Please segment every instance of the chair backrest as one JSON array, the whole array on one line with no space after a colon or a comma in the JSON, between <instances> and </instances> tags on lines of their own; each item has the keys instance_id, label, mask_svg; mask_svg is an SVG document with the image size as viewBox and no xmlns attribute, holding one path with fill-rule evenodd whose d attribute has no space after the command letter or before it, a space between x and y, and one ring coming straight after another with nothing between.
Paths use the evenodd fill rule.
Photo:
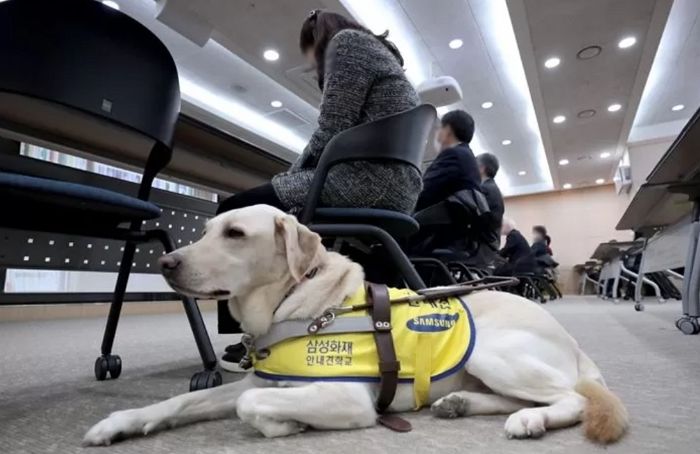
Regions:
<instances>
[{"instance_id":1,"label":"chair backrest","mask_svg":"<svg viewBox=\"0 0 700 454\"><path fill-rule=\"evenodd\" d=\"M0 68L0 127L9 137L91 153L124 162L141 165L146 161L155 142L170 148L180 107L179 81L176 66L168 50L156 36L140 23L123 13L92 0L11 0L0 3L0 54L4 60Z\"/></svg>"},{"instance_id":2,"label":"chair backrest","mask_svg":"<svg viewBox=\"0 0 700 454\"><path fill-rule=\"evenodd\" d=\"M430 133L434 125L436 117L436 110L432 105L424 104L407 111L382 118L378 120L353 127L339 133L329 141L318 163L317 170L327 169L341 162L357 160L388 160L406 163L412 165L420 170Z\"/></svg>"},{"instance_id":3,"label":"chair backrest","mask_svg":"<svg viewBox=\"0 0 700 454\"><path fill-rule=\"evenodd\" d=\"M378 120L353 127L341 132L331 139L325 148L316 167L310 190L303 210L299 217L300 221L304 223L310 222L319 200L329 169L339 163L353 161L393 161L411 165L420 171L431 130L435 126L436 110L432 105L424 104L404 112L382 118Z\"/></svg>"}]
</instances>

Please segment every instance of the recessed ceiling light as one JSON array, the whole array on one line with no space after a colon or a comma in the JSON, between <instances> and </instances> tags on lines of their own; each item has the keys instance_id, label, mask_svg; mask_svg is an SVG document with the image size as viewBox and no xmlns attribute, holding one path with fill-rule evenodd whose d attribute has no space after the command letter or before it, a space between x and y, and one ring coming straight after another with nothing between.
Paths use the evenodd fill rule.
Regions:
<instances>
[{"instance_id":1,"label":"recessed ceiling light","mask_svg":"<svg viewBox=\"0 0 700 454\"><path fill-rule=\"evenodd\" d=\"M602 178L600 178L596 180L595 183L599 185L604 183L606 181Z\"/></svg>"},{"instance_id":2,"label":"recessed ceiling light","mask_svg":"<svg viewBox=\"0 0 700 454\"><path fill-rule=\"evenodd\" d=\"M481 103L481 107L484 109L491 109L489 108L493 107L493 102L489 101L488 101Z\"/></svg>"},{"instance_id":3,"label":"recessed ceiling light","mask_svg":"<svg viewBox=\"0 0 700 454\"><path fill-rule=\"evenodd\" d=\"M511 140L507 139L506 139L502 141L502 145L505 145L506 146L511 144L512 142Z\"/></svg>"},{"instance_id":4,"label":"recessed ceiling light","mask_svg":"<svg viewBox=\"0 0 700 454\"><path fill-rule=\"evenodd\" d=\"M623 48L628 48L636 44L636 38L632 36L628 36L630 37L626 37L619 41L618 46L620 48L625 49Z\"/></svg>"},{"instance_id":5,"label":"recessed ceiling light","mask_svg":"<svg viewBox=\"0 0 700 454\"><path fill-rule=\"evenodd\" d=\"M610 112L616 112L620 110L622 108L621 104L615 103L610 105L609 105L607 109Z\"/></svg>"},{"instance_id":6,"label":"recessed ceiling light","mask_svg":"<svg viewBox=\"0 0 700 454\"><path fill-rule=\"evenodd\" d=\"M519 170L518 175L523 176L527 174L527 172L523 170L521 171L520 172Z\"/></svg>"},{"instance_id":7,"label":"recessed ceiling light","mask_svg":"<svg viewBox=\"0 0 700 454\"><path fill-rule=\"evenodd\" d=\"M554 117L552 121L556 124L560 124L566 121L566 117L562 115L558 115Z\"/></svg>"},{"instance_id":8,"label":"recessed ceiling light","mask_svg":"<svg viewBox=\"0 0 700 454\"><path fill-rule=\"evenodd\" d=\"M611 153L609 152L603 152L600 154L600 158L605 159L610 157L611 155Z\"/></svg>"},{"instance_id":9,"label":"recessed ceiling light","mask_svg":"<svg viewBox=\"0 0 700 454\"><path fill-rule=\"evenodd\" d=\"M102 2L103 4L116 10L120 10L120 7L118 3L112 0L103 0Z\"/></svg>"},{"instance_id":10,"label":"recessed ceiling light","mask_svg":"<svg viewBox=\"0 0 700 454\"><path fill-rule=\"evenodd\" d=\"M559 65L561 61L558 57L551 57L544 62L544 66L549 69L555 68L555 67L559 66Z\"/></svg>"},{"instance_id":11,"label":"recessed ceiling light","mask_svg":"<svg viewBox=\"0 0 700 454\"><path fill-rule=\"evenodd\" d=\"M564 166L565 166L569 164L569 160L567 159L562 159L559 161L559 165Z\"/></svg>"},{"instance_id":12,"label":"recessed ceiling light","mask_svg":"<svg viewBox=\"0 0 700 454\"><path fill-rule=\"evenodd\" d=\"M571 189L572 187L573 186L569 183L565 183L564 185L563 183L563 189Z\"/></svg>"},{"instance_id":13,"label":"recessed ceiling light","mask_svg":"<svg viewBox=\"0 0 700 454\"><path fill-rule=\"evenodd\" d=\"M460 39L453 39L448 44L451 49L458 49L462 47L463 43L464 42Z\"/></svg>"},{"instance_id":14,"label":"recessed ceiling light","mask_svg":"<svg viewBox=\"0 0 700 454\"><path fill-rule=\"evenodd\" d=\"M281 101L277 100L272 100L270 104L273 108L278 108L282 107L283 103Z\"/></svg>"},{"instance_id":15,"label":"recessed ceiling light","mask_svg":"<svg viewBox=\"0 0 700 454\"><path fill-rule=\"evenodd\" d=\"M686 107L682 104L676 104L678 105L674 105L671 109L673 111L679 111L684 109Z\"/></svg>"},{"instance_id":16,"label":"recessed ceiling light","mask_svg":"<svg viewBox=\"0 0 700 454\"><path fill-rule=\"evenodd\" d=\"M279 59L279 54L276 50L272 49L268 49L264 51L263 56L266 60L271 61L275 61Z\"/></svg>"}]
</instances>

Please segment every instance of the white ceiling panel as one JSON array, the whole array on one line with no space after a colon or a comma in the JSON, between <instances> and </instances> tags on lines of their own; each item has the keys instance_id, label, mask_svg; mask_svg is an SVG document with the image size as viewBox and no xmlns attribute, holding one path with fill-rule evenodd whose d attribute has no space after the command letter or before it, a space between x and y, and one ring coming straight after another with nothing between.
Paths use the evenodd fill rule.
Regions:
<instances>
[{"instance_id":1,"label":"white ceiling panel","mask_svg":"<svg viewBox=\"0 0 700 454\"><path fill-rule=\"evenodd\" d=\"M609 182L618 158L624 150L627 138L670 6L670 0L508 0L522 56L527 60L525 65L531 90L535 95L535 107L553 175L558 188L566 182L576 187L592 185L601 178ZM601 53L590 59L578 58L579 51L590 46L598 46ZM624 37L634 37L636 44L622 49L617 45ZM560 58L560 64L553 68L546 68L543 62L552 57ZM563 123L555 124L552 119L557 116L567 117ZM621 108L614 112L607 111L611 104L620 104ZM583 111L595 111L593 116L582 119ZM559 166L558 161L567 159L570 165ZM610 154L608 158L601 158L602 153Z\"/></svg>"},{"instance_id":2,"label":"white ceiling panel","mask_svg":"<svg viewBox=\"0 0 700 454\"><path fill-rule=\"evenodd\" d=\"M561 188L564 182L579 187L591 185L599 178L608 179L627 140L675 134L700 104L696 75L700 72L700 0L676 0L671 11L672 0L251 0L118 0L123 10L150 28L164 41L176 59L183 82L185 110L260 147L292 160L315 128L320 94L298 48L299 26L312 9L321 8L352 15L375 32L388 30L407 60L407 74L414 84L433 76L450 75L460 83L465 99L449 108L463 108L475 117L477 134L472 147L476 153L489 151L501 158L502 170L499 181L509 196ZM591 45L600 46L602 51L596 58L580 60L576 52ZM620 49L617 42L625 36L634 36L638 42L630 48ZM560 66L547 70L542 63L552 55L561 58ZM261 54L267 49L275 49L281 57L276 61L266 61ZM202 47L182 35L212 37ZM452 50L447 44L455 38L463 41L462 47ZM595 110L592 118L580 118L576 115L583 110ZM607 107L614 102L622 105L618 112L608 112ZM566 115L567 122L552 124L555 115ZM685 110L670 111L675 104L685 104ZM489 110L480 107L486 100L494 104ZM562 158L571 161L567 167L557 165ZM271 107L272 100L283 102L281 107ZM607 160L599 157L604 151L612 154ZM162 22L156 16L164 7Z\"/></svg>"},{"instance_id":3,"label":"white ceiling panel","mask_svg":"<svg viewBox=\"0 0 700 454\"><path fill-rule=\"evenodd\" d=\"M700 0L675 0L653 63L629 141L651 140L676 135L700 106L700 88L698 82L698 74L700 74ZM684 109L675 111L671 108L679 104L684 105Z\"/></svg>"}]
</instances>

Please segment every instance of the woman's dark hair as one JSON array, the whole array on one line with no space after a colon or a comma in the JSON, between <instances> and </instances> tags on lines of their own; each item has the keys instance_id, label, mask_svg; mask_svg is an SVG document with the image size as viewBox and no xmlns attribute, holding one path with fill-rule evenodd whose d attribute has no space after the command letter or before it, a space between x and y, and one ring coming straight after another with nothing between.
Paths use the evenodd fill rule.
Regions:
<instances>
[{"instance_id":1,"label":"woman's dark hair","mask_svg":"<svg viewBox=\"0 0 700 454\"><path fill-rule=\"evenodd\" d=\"M549 235L545 235L544 238L547 246L550 246L551 244L551 237Z\"/></svg>"},{"instance_id":2,"label":"woman's dark hair","mask_svg":"<svg viewBox=\"0 0 700 454\"><path fill-rule=\"evenodd\" d=\"M313 47L317 66L317 76L319 88L323 90L324 77L325 71L324 65L325 61L325 52L329 42L338 32L347 29L357 30L362 31L374 36L381 41L397 59L400 65L403 66L404 61L398 49L392 42L387 39L388 31L377 36L354 20L337 13L321 10L313 10L305 20L301 28L299 45L303 54Z\"/></svg>"}]
</instances>

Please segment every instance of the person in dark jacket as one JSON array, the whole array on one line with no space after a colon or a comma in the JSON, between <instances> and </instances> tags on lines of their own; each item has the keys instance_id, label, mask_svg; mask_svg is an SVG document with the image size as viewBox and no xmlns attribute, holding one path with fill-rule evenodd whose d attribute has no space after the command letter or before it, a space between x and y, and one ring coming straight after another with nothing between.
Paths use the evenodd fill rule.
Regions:
<instances>
[{"instance_id":1,"label":"person in dark jacket","mask_svg":"<svg viewBox=\"0 0 700 454\"><path fill-rule=\"evenodd\" d=\"M335 135L349 128L408 110L419 104L419 97L403 71L403 59L396 46L387 39L387 33L376 35L352 19L329 11L315 10L304 21L300 34L300 50L315 67L322 96L318 126L304 150L288 171L274 176L271 183L236 194L222 202L216 214L256 204L267 204L295 214L303 207L317 165L326 145ZM412 212L422 185L421 174L416 168L405 163L358 161L336 165L330 170L321 197L321 205L328 207L351 207L378 208L408 213ZM240 327L230 315L226 301L219 301L219 333L240 333ZM241 344L229 346L220 364L226 370L239 371L237 364L246 351Z\"/></svg>"},{"instance_id":2,"label":"person in dark jacket","mask_svg":"<svg viewBox=\"0 0 700 454\"><path fill-rule=\"evenodd\" d=\"M549 248L546 239L548 237L546 227L542 225L537 225L532 228L533 241L531 249L536 258L541 256L549 255Z\"/></svg>"},{"instance_id":3,"label":"person in dark jacket","mask_svg":"<svg viewBox=\"0 0 700 454\"><path fill-rule=\"evenodd\" d=\"M494 249L498 248L500 241L500 235L504 211L504 200L501 192L494 179L499 169L499 160L495 155L488 153L483 153L476 157L479 169L481 180L481 190L487 200L490 210L487 227L491 229L490 235L492 239L491 244Z\"/></svg>"},{"instance_id":4,"label":"person in dark jacket","mask_svg":"<svg viewBox=\"0 0 700 454\"><path fill-rule=\"evenodd\" d=\"M502 276L508 276L522 272L531 272L535 267L535 263L534 256L528 243L525 237L515 228L515 224L510 220L504 217L502 229L502 233L506 236L506 241L504 247L499 251L499 255L505 259L505 263L496 268L493 275Z\"/></svg>"},{"instance_id":5,"label":"person in dark jacket","mask_svg":"<svg viewBox=\"0 0 700 454\"><path fill-rule=\"evenodd\" d=\"M437 134L436 140L440 147L440 151L435 159L426 170L423 177L423 190L420 194L416 206L416 212L445 200L451 195L463 189L479 189L480 183L479 171L476 159L469 145L473 137L475 128L473 118L466 112L462 110L456 110L446 113L441 119L441 126Z\"/></svg>"}]
</instances>

